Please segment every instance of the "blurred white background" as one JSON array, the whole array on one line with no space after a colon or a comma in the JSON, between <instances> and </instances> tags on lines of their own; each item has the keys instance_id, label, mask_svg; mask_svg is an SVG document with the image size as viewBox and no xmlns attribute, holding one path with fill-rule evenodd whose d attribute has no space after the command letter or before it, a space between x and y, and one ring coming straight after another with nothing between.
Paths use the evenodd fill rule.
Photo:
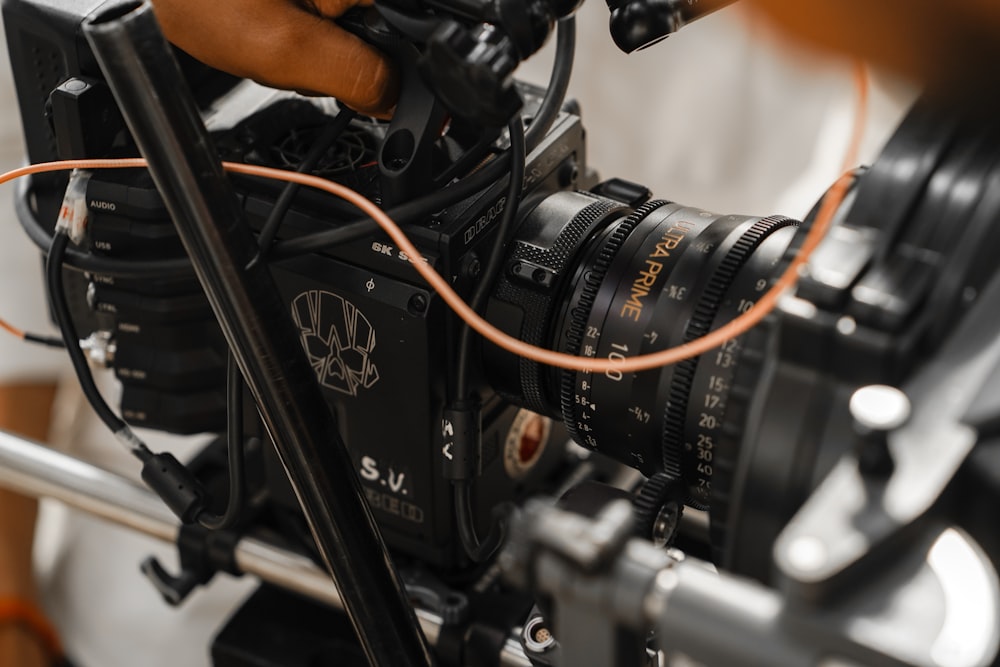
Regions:
<instances>
[{"instance_id":1,"label":"blurred white background","mask_svg":"<svg viewBox=\"0 0 1000 667\"><path fill-rule=\"evenodd\" d=\"M851 65L793 48L736 6L702 19L648 49L627 55L617 50L608 31L609 12L604 2L592 0L577 13L577 56L569 95L579 100L588 134L589 161L604 177L617 176L648 185L657 196L723 213L802 216L838 175L850 131L855 96ZM914 94L906 87L874 73L863 159L872 160ZM516 74L542 85L548 78L555 39Z\"/></svg>"}]
</instances>

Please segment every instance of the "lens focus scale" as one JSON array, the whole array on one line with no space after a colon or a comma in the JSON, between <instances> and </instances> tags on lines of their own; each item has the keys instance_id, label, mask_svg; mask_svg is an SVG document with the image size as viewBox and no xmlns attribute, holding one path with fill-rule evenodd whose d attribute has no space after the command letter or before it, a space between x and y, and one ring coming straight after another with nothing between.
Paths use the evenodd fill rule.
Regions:
<instances>
[{"instance_id":1,"label":"lens focus scale","mask_svg":"<svg viewBox=\"0 0 1000 667\"><path fill-rule=\"evenodd\" d=\"M720 226L711 224L715 217L702 216L700 211L677 207L667 212L660 210L647 216L631 235L638 242L623 246L599 292L607 298L607 306L593 309L587 318L587 328L595 334L596 357L622 360L654 345L653 349L664 349L680 342L675 321L684 318L684 300L676 296L697 293L693 285L676 285L676 277L684 275L695 279L704 267L700 251L695 250L692 261L687 251L712 246ZM601 411L601 417L592 427L593 447L635 467L648 476L660 470L662 465L661 436L662 395L657 391L657 380L669 376L673 369L667 368L636 374L624 374L612 371L603 374L573 373L573 397L582 394L587 396L594 412ZM577 400L576 419L582 419L585 414ZM665 471L679 476L679 469L669 469ZM678 270L686 263L690 270L683 272Z\"/></svg>"},{"instance_id":2,"label":"lens focus scale","mask_svg":"<svg viewBox=\"0 0 1000 667\"><path fill-rule=\"evenodd\" d=\"M581 341L563 349L567 353L582 356L595 356L597 351L594 345L600 337L600 327L596 327L588 321L592 313L608 312L606 301L613 295L603 288L612 265L623 245L630 237L634 229L649 215L663 207L673 206L669 201L655 200L641 206L626 218L618 223L613 230L604 240L591 266L587 267L585 283L565 309L569 316L562 319L569 332L563 337L569 341ZM591 449L598 449L598 443L593 432L599 421L596 417L596 405L591 401L589 393L591 388L585 381L582 385L574 384L575 373L568 371L563 371L560 384L560 397L561 411L565 425L576 442Z\"/></svg>"},{"instance_id":3,"label":"lens focus scale","mask_svg":"<svg viewBox=\"0 0 1000 667\"><path fill-rule=\"evenodd\" d=\"M680 362L675 372L664 416L663 447L665 457L678 458L689 488L689 504L700 509L708 509L710 501L715 439L723 423L728 389L740 357L741 343L740 339L730 339L720 347L704 355ZM722 261L701 293L697 306L685 333L685 342L701 337L752 308L756 302L756 297L750 287L764 279L765 272L753 272L748 276L742 270L757 250L771 234L781 229L797 225L796 221L781 217L773 217L756 221L738 237L735 244L726 251ZM705 389L699 393L695 391L697 377L701 377ZM721 318L720 311L727 302L733 307ZM771 266L780 255L772 257Z\"/></svg>"},{"instance_id":4,"label":"lens focus scale","mask_svg":"<svg viewBox=\"0 0 1000 667\"><path fill-rule=\"evenodd\" d=\"M675 251L679 256L654 306L650 323L642 329L630 329L626 332L641 342L640 353L655 352L675 347L683 343L687 324L693 315L698 296L715 267L718 256L717 251L744 220L734 216L719 217L696 209L685 209L680 220L695 225L688 245L679 245ZM681 479L684 475L680 457L668 456L662 445L664 404L668 400L678 365L672 365L662 368L637 374L634 382L633 401L649 416L641 437L645 440L656 443L655 458L649 464L654 472L661 469L668 474ZM629 408L629 415L634 416L633 407L618 404L619 409ZM616 397L608 396L609 405L615 405ZM633 429L638 425L628 421Z\"/></svg>"}]
</instances>

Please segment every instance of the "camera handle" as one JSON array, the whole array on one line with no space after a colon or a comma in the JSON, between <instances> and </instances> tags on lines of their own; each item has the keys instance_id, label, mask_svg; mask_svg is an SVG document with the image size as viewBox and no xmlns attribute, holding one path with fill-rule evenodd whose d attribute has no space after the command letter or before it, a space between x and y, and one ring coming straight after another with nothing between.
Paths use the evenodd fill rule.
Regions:
<instances>
[{"instance_id":1,"label":"camera handle","mask_svg":"<svg viewBox=\"0 0 1000 667\"><path fill-rule=\"evenodd\" d=\"M379 149L379 162L382 205L387 207L403 203L419 195L432 190L432 159L435 142L446 119L447 112L427 86L416 71L417 52L413 45L397 40L393 54L402 71L403 82L399 105L389 126L387 135Z\"/></svg>"},{"instance_id":2,"label":"camera handle","mask_svg":"<svg viewBox=\"0 0 1000 667\"><path fill-rule=\"evenodd\" d=\"M419 69L425 80L429 82L436 94L455 115L490 128L500 128L513 118L523 105L523 100L515 88L512 75L519 64L538 51L547 40L557 20L571 16L583 0L496 0L492 2L470 2L466 0L434 0L428 4L468 21L450 20L441 21L429 34L410 35L423 38L427 46L420 58ZM379 7L402 31L408 26L416 28L421 24L410 21L404 23L392 20L399 12L388 3Z\"/></svg>"},{"instance_id":3,"label":"camera handle","mask_svg":"<svg viewBox=\"0 0 1000 667\"><path fill-rule=\"evenodd\" d=\"M426 23L388 7L384 18L376 11L352 11L337 21L342 27L364 39L392 57L400 72L401 86L399 101L378 154L382 205L388 207L403 203L419 195L432 190L432 161L434 146L446 120L447 112L424 81L417 69L420 53L412 43L401 38L395 30L426 32ZM399 22L398 27L391 19Z\"/></svg>"}]
</instances>

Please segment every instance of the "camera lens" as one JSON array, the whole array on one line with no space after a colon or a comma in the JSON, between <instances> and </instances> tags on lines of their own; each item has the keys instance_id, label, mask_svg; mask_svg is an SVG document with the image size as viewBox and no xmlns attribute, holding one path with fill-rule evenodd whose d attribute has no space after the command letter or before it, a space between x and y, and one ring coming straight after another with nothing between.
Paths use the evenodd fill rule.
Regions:
<instances>
[{"instance_id":1,"label":"camera lens","mask_svg":"<svg viewBox=\"0 0 1000 667\"><path fill-rule=\"evenodd\" d=\"M511 247L506 273L498 283L490 316L528 341L575 355L614 360L660 351L698 338L753 307L757 299L767 290L798 223L787 218L720 215L658 199L635 209L585 193L562 192L551 195L527 214ZM562 371L519 359L516 370L492 374L501 391L527 407L561 418L576 442L607 455L650 475L662 470L685 481L689 504L703 509L709 507L717 441L727 427L726 409L741 353L741 340L735 339L708 353L673 366L636 373ZM503 355L494 351L487 356L489 368L503 369Z\"/></svg>"}]
</instances>

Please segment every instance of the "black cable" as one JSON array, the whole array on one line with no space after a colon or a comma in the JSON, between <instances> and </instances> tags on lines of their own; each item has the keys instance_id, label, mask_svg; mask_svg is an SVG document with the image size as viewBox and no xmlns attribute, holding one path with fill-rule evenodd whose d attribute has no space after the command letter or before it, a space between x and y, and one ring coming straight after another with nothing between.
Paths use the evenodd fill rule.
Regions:
<instances>
[{"instance_id":1,"label":"black cable","mask_svg":"<svg viewBox=\"0 0 1000 667\"><path fill-rule=\"evenodd\" d=\"M455 481L454 486L454 500L458 533L464 549L471 560L476 563L480 563L486 560L501 546L505 538L507 523L506 515L509 510L509 503L505 503L494 508L493 514L494 520L487 538L480 542L475 533L475 517L472 509L470 485L468 481Z\"/></svg>"},{"instance_id":2,"label":"black cable","mask_svg":"<svg viewBox=\"0 0 1000 667\"><path fill-rule=\"evenodd\" d=\"M67 248L64 254L64 265L80 271L105 274L123 278L165 278L193 275L193 270L187 257L163 259L124 260L94 255L71 248ZM29 179L23 177L17 185L17 193L15 197L15 207L17 218L28 237L45 253L51 248L54 238L44 227L30 207L31 195L31 184Z\"/></svg>"},{"instance_id":3,"label":"black cable","mask_svg":"<svg viewBox=\"0 0 1000 667\"><path fill-rule=\"evenodd\" d=\"M210 530L218 530L231 528L238 524L244 510L246 497L246 482L243 419L243 390L244 384L242 374L231 353L227 365L227 454L229 474L229 490L227 506L222 515L203 512L196 518L199 524Z\"/></svg>"},{"instance_id":4,"label":"black cable","mask_svg":"<svg viewBox=\"0 0 1000 667\"><path fill-rule=\"evenodd\" d=\"M82 391L96 414L122 444L143 463L142 478L165 502L184 523L190 523L205 514L204 508L207 504L207 497L202 486L189 470L169 453L154 454L133 432L129 426L113 412L98 390L85 355L79 344L79 339L66 298L62 270L69 242L66 232L59 229L54 236L46 261L46 285L53 312ZM244 495L242 484L231 481L231 485L240 496ZM234 473L243 479L242 455ZM233 520L227 507L227 515L218 522ZM232 505L235 511L241 507L242 502Z\"/></svg>"},{"instance_id":5,"label":"black cable","mask_svg":"<svg viewBox=\"0 0 1000 667\"><path fill-rule=\"evenodd\" d=\"M79 344L79 337L72 319L65 293L62 277L62 267L70 239L64 231L58 231L54 237L48 255L46 265L46 285L52 309L78 380L85 396L99 418L120 440L128 441L131 452L144 462L153 455L147 447L132 434L128 425L113 412L98 390L85 355Z\"/></svg>"},{"instance_id":6,"label":"black cable","mask_svg":"<svg viewBox=\"0 0 1000 667\"><path fill-rule=\"evenodd\" d=\"M469 197L491 185L504 175L507 169L507 160L501 158L491 162L478 171L451 185L422 197L389 209L385 213L401 227L425 219L435 213ZM277 243L271 254L274 259L282 259L325 250L335 245L366 236L379 230L378 224L369 218L364 218L333 229Z\"/></svg>"},{"instance_id":7,"label":"black cable","mask_svg":"<svg viewBox=\"0 0 1000 667\"><path fill-rule=\"evenodd\" d=\"M66 298L62 270L69 242L66 232L59 229L54 236L46 261L46 285L53 312L82 391L96 414L122 444L143 463L142 478L186 525L203 517L210 523L217 517L205 514L204 509L207 504L207 495L200 483L187 468L169 453L155 454L136 436L128 425L112 411L97 387L85 355L79 344L79 339ZM217 518L219 527L232 525L239 516L244 495L242 449L230 446L231 494L230 504L225 515ZM234 451L238 453L239 460L233 468ZM233 493L241 499L232 503Z\"/></svg>"},{"instance_id":8,"label":"black cable","mask_svg":"<svg viewBox=\"0 0 1000 667\"><path fill-rule=\"evenodd\" d=\"M380 229L377 223L369 218L342 225L330 230L283 241L276 243L268 257L274 261L293 258L303 255L321 251L371 235Z\"/></svg>"},{"instance_id":9,"label":"black cable","mask_svg":"<svg viewBox=\"0 0 1000 667\"><path fill-rule=\"evenodd\" d=\"M22 340L54 348L65 348L65 343L61 338L30 333L25 333Z\"/></svg>"},{"instance_id":10,"label":"black cable","mask_svg":"<svg viewBox=\"0 0 1000 667\"><path fill-rule=\"evenodd\" d=\"M525 168L525 134L520 116L515 116L508 125L510 140L511 171L507 192L507 199L494 243L477 286L469 301L470 307L477 312L482 311L501 267L513 230L517 210L523 187ZM464 549L471 560L478 563L488 559L504 541L506 529L505 519L501 515L493 522L486 538L481 543L476 533L475 522L471 506L471 480L463 479L454 482L454 500L458 532ZM470 402L470 369L473 334L471 327L464 323L460 332L456 365L455 400L452 407L467 406ZM471 447L473 443L462 443L467 447Z\"/></svg>"},{"instance_id":11,"label":"black cable","mask_svg":"<svg viewBox=\"0 0 1000 667\"><path fill-rule=\"evenodd\" d=\"M529 154L544 137L554 122L563 103L571 75L575 42L575 18L569 17L558 22L556 54L549 86L537 113L526 133L526 149ZM508 167L507 159L494 159L474 173L446 187L415 200L388 210L387 214L400 225L410 224L425 218L488 187L503 176ZM69 249L66 264L78 270L130 278L153 277L166 278L193 274L187 257L162 260L145 260L138 262L97 256ZM275 243L270 254L278 260L319 251L374 233L379 228L372 219L364 218L334 229ZM52 239L30 209L28 193L31 184L26 180L18 188L16 200L17 217L31 240L43 250L50 246Z\"/></svg>"},{"instance_id":12,"label":"black cable","mask_svg":"<svg viewBox=\"0 0 1000 667\"><path fill-rule=\"evenodd\" d=\"M575 17L569 17L557 23L557 44L551 77L542 102L525 135L526 154L534 150L552 127L564 102L571 77L575 51ZM469 197L490 186L504 175L510 165L508 159L501 157L490 162L477 171L454 183L418 199L395 207L385 212L401 227L416 222ZM366 236L378 230L377 223L365 218L332 230L312 234L276 244L272 254L277 260L324 250L330 247Z\"/></svg>"},{"instance_id":13,"label":"black cable","mask_svg":"<svg viewBox=\"0 0 1000 667\"><path fill-rule=\"evenodd\" d=\"M571 17L560 22L553 71L545 96L526 134L518 116L508 126L511 139L510 160L511 179L509 183L507 204L498 230L497 239L478 284L468 304L478 313L484 306L499 270L510 238L523 183L526 153L534 150L551 128L562 106L571 76L575 45L575 20ZM495 508L495 518L485 539L481 543L476 535L470 480L457 480L452 483L458 533L465 552L473 562L484 562L503 544L506 531L506 518L501 508ZM469 396L472 330L467 326L463 326L460 335L456 365L455 406L467 404ZM498 160L494 164L502 165L504 161Z\"/></svg>"},{"instance_id":14,"label":"black cable","mask_svg":"<svg viewBox=\"0 0 1000 667\"><path fill-rule=\"evenodd\" d=\"M338 114L322 131L314 141L311 147L297 168L297 173L306 173L312 171L322 157L340 136L357 114L354 111L345 107ZM268 253L283 219L301 186L297 183L287 182L284 187L262 228L258 240L260 259Z\"/></svg>"},{"instance_id":15,"label":"black cable","mask_svg":"<svg viewBox=\"0 0 1000 667\"><path fill-rule=\"evenodd\" d=\"M513 231L513 226L523 187L525 167L526 137L520 117L516 116L508 125L510 140L511 169L506 201L493 246L483 269L480 274L480 279L468 303L471 308L480 314L498 275ZM455 395L458 400L468 400L470 392L469 388L472 330L468 325L463 325L460 335L457 355Z\"/></svg>"},{"instance_id":16,"label":"black cable","mask_svg":"<svg viewBox=\"0 0 1000 667\"><path fill-rule=\"evenodd\" d=\"M534 150L549 131L563 105L568 89L571 77L575 53L575 18L571 16L559 21L557 25L557 42L552 72L545 95L539 108L526 133L526 144L528 153Z\"/></svg>"},{"instance_id":17,"label":"black cable","mask_svg":"<svg viewBox=\"0 0 1000 667\"><path fill-rule=\"evenodd\" d=\"M62 265L70 239L65 232L57 232L53 239L46 264L47 289L57 324L62 334L73 367L85 395L100 419L112 432L117 432L127 425L113 412L100 394L96 386L85 355L79 345L79 338L66 299L62 279Z\"/></svg>"},{"instance_id":18,"label":"black cable","mask_svg":"<svg viewBox=\"0 0 1000 667\"><path fill-rule=\"evenodd\" d=\"M484 161L494 146L498 133L491 131L485 131L478 141L461 155L439 175L435 178L432 185L436 188L442 188L471 170L479 163Z\"/></svg>"}]
</instances>

